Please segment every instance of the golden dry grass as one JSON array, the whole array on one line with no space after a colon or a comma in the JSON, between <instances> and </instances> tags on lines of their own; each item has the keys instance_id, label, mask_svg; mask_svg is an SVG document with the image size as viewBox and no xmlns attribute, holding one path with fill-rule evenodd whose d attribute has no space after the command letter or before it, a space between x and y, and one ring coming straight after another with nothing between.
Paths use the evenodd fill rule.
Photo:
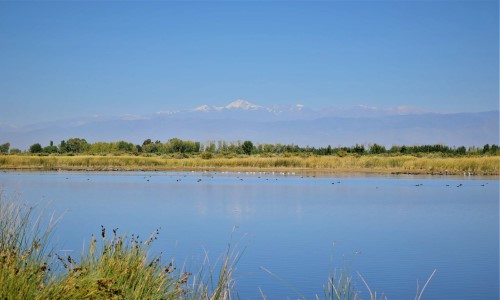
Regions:
<instances>
[{"instance_id":1,"label":"golden dry grass","mask_svg":"<svg viewBox=\"0 0 500 300\"><path fill-rule=\"evenodd\" d=\"M156 170L160 171L173 170L273 170L293 170L339 172L351 172L410 173L455 174L470 173L476 175L500 175L500 156L440 157L390 156L376 156L372 155L360 156L347 156L343 157L333 156L288 157L281 156L269 157L246 156L227 158L218 157L207 159L196 157L185 158L130 156L40 156L18 155L5 155L0 157L0 169L64 170L121 170L125 171L138 170Z\"/></svg>"}]
</instances>

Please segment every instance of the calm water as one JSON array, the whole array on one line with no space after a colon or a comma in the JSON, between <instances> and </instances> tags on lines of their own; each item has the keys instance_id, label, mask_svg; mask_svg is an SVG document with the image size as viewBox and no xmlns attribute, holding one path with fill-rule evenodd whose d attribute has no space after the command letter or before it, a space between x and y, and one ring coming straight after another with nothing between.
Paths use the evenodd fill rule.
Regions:
<instances>
[{"instance_id":1,"label":"calm water","mask_svg":"<svg viewBox=\"0 0 500 300\"><path fill-rule=\"evenodd\" d=\"M499 178L391 176L341 177L317 178L283 174L135 172L89 173L71 172L1 172L0 185L6 195L30 202L53 202L48 209L64 215L57 228L53 240L59 250L73 250L78 254L93 234L99 235L101 225L111 228L118 227L120 233L137 234L145 237L161 226L161 234L152 251L161 252L166 260L173 256L178 264L185 264L187 268L196 269L207 250L212 260L216 260L230 241L233 227L238 227L232 238L245 251L237 267L237 289L242 299L259 299L259 287L269 299L296 299L303 296L310 299L320 294L329 274L336 269L347 267L354 272L359 271L373 289L391 299L414 299L417 278L422 285L435 268L437 273L426 290L424 299L499 299ZM356 279L356 284L367 297L362 284Z\"/></svg>"}]
</instances>

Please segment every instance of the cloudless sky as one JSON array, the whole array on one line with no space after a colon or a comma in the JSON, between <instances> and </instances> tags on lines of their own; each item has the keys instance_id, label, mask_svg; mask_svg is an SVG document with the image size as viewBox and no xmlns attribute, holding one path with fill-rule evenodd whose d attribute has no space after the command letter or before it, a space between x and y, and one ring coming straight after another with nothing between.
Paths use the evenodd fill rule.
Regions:
<instances>
[{"instance_id":1,"label":"cloudless sky","mask_svg":"<svg viewBox=\"0 0 500 300\"><path fill-rule=\"evenodd\" d=\"M499 1L401 1L216 1L162 1L158 2L82 1L73 2L51 1L32 2L0 1L0 123L23 124L95 115L150 114L163 110L188 109L203 104L224 105L236 99L243 99L266 106L301 103L313 108L334 106L343 107L359 104L380 107L407 105L440 112L473 112L499 109Z\"/></svg>"}]
</instances>

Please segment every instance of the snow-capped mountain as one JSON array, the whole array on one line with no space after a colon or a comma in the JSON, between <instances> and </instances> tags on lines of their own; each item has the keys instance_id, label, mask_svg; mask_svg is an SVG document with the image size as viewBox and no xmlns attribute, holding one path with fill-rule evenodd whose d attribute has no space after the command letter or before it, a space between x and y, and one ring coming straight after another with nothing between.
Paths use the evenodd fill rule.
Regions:
<instances>
[{"instance_id":1,"label":"snow-capped mountain","mask_svg":"<svg viewBox=\"0 0 500 300\"><path fill-rule=\"evenodd\" d=\"M328 107L316 110L309 108L302 104L286 105L275 105L268 107L250 102L246 100L238 99L224 106L204 105L185 111L168 111L169 114L206 113L201 117L209 117L210 113L218 113L214 116L220 117L223 116L227 117L250 118L256 118L260 119L269 117L278 118L282 120L295 119L314 119L326 117L375 117L395 115L405 115L429 113L431 111L409 106L401 106L385 108L363 105L356 105L344 107Z\"/></svg>"},{"instance_id":2,"label":"snow-capped mountain","mask_svg":"<svg viewBox=\"0 0 500 300\"><path fill-rule=\"evenodd\" d=\"M192 111L207 112L212 111L210 110L215 110L215 107L207 105L204 105L197 107L192 110Z\"/></svg>"},{"instance_id":3,"label":"snow-capped mountain","mask_svg":"<svg viewBox=\"0 0 500 300\"><path fill-rule=\"evenodd\" d=\"M317 110L309 108L301 104L266 107L240 99L223 106L202 105L190 110L165 110L149 115L95 116L84 118L61 120L14 127L0 123L0 144L10 142L12 147L24 149L35 143L47 144L51 139L55 142L73 137L85 138L90 142L124 140L140 144L144 139L150 138L164 141L174 137L199 141L216 140L251 140L256 143L292 143L311 146L344 145L348 146L358 143L376 143L388 146L395 144L404 144L408 145L441 143L452 146L457 145L471 145L498 144L498 111L477 113L445 114L432 113L411 107L382 108L363 106L352 106L344 108L328 108Z\"/></svg>"},{"instance_id":4,"label":"snow-capped mountain","mask_svg":"<svg viewBox=\"0 0 500 300\"><path fill-rule=\"evenodd\" d=\"M273 120L277 119L282 120L311 119L328 116L330 115L324 113L329 111L327 110L315 110L308 108L302 104L265 106L253 103L242 99L238 99L224 106L202 105L186 111L180 112L181 114L200 113L195 117L208 118L233 118L253 120Z\"/></svg>"},{"instance_id":5,"label":"snow-capped mountain","mask_svg":"<svg viewBox=\"0 0 500 300\"><path fill-rule=\"evenodd\" d=\"M190 111L203 112L217 111L230 110L242 110L246 111L265 110L270 111L269 109L259 105L254 104L245 100L239 99L238 99L224 106L218 106L202 105L195 108Z\"/></svg>"},{"instance_id":6,"label":"snow-capped mountain","mask_svg":"<svg viewBox=\"0 0 500 300\"><path fill-rule=\"evenodd\" d=\"M265 108L259 105L254 104L244 100L239 99L230 103L223 108L227 109L231 109L248 110L252 110L265 109Z\"/></svg>"}]
</instances>

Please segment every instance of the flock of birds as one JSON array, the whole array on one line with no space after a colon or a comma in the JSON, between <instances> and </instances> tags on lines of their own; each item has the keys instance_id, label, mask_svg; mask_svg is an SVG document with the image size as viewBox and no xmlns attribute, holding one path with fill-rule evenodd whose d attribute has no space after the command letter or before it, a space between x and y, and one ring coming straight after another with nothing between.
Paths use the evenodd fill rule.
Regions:
<instances>
[{"instance_id":1,"label":"flock of birds","mask_svg":"<svg viewBox=\"0 0 500 300\"><path fill-rule=\"evenodd\" d=\"M296 172L231 172L225 171L223 172L212 172L214 173L207 172L203 172L203 177L206 177L212 179L218 174L222 174L228 176L232 175L236 175L235 179L239 181L244 181L244 177L253 177L267 181L278 181L278 177L281 176L285 177L292 176L296 176ZM185 174L181 175L181 178L177 178L175 182L181 182L183 178L188 178L188 176L192 176L193 173L199 175L199 172L192 171L191 175ZM309 176L300 176L301 179L306 178L315 178L317 175L313 175ZM151 175L143 177L148 183L152 177ZM339 184L342 182L337 180L329 183L332 185ZM195 182L199 183L202 182L203 178L198 177ZM485 187L489 183L487 182L480 184L481 187ZM423 183L418 183L413 186L419 187L423 186ZM462 182L455 186L459 188L464 186ZM450 187L450 184L446 184L445 187ZM380 187L376 186L376 190Z\"/></svg>"},{"instance_id":2,"label":"flock of birds","mask_svg":"<svg viewBox=\"0 0 500 300\"><path fill-rule=\"evenodd\" d=\"M244 181L244 177L250 177L255 176L260 179L264 177L265 181L273 180L278 182L278 178L275 176L283 176L285 177L290 176L294 176L297 174L294 172L230 172L226 171L220 172L215 172L211 173L206 171L203 173L203 177L207 177L212 179L218 174L224 174L227 176L234 175L238 175L234 177L240 181ZM184 174L178 174L182 177L176 179L176 182L181 182L183 178L186 178L195 174L199 174L200 172L191 171L192 175ZM153 175L142 176L146 182L151 182ZM310 176L300 176L300 178L309 178L307 177L316 178L315 174ZM198 177L195 182L199 183L203 181L203 179ZM341 181L332 181L331 184L332 185L341 183ZM422 183L418 183L413 186L419 187L425 185ZM487 182L480 184L481 187L485 187L489 183ZM455 186L459 188L464 186L462 182ZM446 184L445 187L450 187L450 184ZM85 180L90 181L90 177ZM68 180L69 176L64 179ZM378 189L378 186L375 188Z\"/></svg>"}]
</instances>

